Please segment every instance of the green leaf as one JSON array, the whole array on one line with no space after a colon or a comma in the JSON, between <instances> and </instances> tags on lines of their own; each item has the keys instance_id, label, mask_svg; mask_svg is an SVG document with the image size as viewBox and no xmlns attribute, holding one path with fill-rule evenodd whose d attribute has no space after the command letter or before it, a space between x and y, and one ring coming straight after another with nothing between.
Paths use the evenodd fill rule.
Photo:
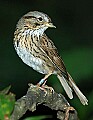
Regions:
<instances>
[{"instance_id":1,"label":"green leaf","mask_svg":"<svg viewBox=\"0 0 93 120\"><path fill-rule=\"evenodd\" d=\"M0 92L0 120L5 120L9 118L13 110L15 102L15 95L11 93L7 94L9 95L1 94Z\"/></svg>"},{"instance_id":2,"label":"green leaf","mask_svg":"<svg viewBox=\"0 0 93 120\"><path fill-rule=\"evenodd\" d=\"M26 118L23 120L43 120L47 118L51 118L53 117L49 115L45 115L43 116L35 116Z\"/></svg>"},{"instance_id":3,"label":"green leaf","mask_svg":"<svg viewBox=\"0 0 93 120\"><path fill-rule=\"evenodd\" d=\"M12 86L9 86L4 89L5 90L0 91L0 94L7 94L9 91L11 87Z\"/></svg>"}]
</instances>

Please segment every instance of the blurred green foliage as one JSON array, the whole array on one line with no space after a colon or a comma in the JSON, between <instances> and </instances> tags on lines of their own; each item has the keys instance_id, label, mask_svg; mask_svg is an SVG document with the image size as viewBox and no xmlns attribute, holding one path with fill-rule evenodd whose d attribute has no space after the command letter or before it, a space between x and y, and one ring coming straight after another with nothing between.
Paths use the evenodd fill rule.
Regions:
<instances>
[{"instance_id":1,"label":"blurred green foliage","mask_svg":"<svg viewBox=\"0 0 93 120\"><path fill-rule=\"evenodd\" d=\"M81 120L92 120L93 118L92 111L93 113L93 107L92 109L93 104L92 100L93 96L93 86L92 88L93 82L93 31L93 1L82 0L78 1L70 0L48 0L50 1L44 0L30 0L26 1L18 0L14 1L10 0L1 0L0 3L0 89L4 89L7 85L11 85L12 87L11 91L16 94L16 98L18 98L22 96L26 93L28 87L28 83L32 82L32 83L36 84L43 76L32 69L23 63L16 53L13 46L13 35L15 28L17 22L20 17L29 11L36 10L41 11L48 14L51 18L54 24L58 28L54 29L48 29L46 32L48 36L52 39L58 49L59 52L63 59L67 69L74 79L76 83L84 94L86 95L89 101L89 105L87 106L83 106L80 102L75 95L73 100L69 100L65 92L64 94L68 100L71 104L73 106L77 109L79 116ZM58 92L62 92L63 90L56 76L52 75L49 79L47 83L47 84L51 86Z\"/></svg>"},{"instance_id":2,"label":"blurred green foliage","mask_svg":"<svg viewBox=\"0 0 93 120\"><path fill-rule=\"evenodd\" d=\"M43 120L47 118L47 119L52 117L50 116L46 115L48 116L44 115L46 116L39 116L29 117L23 120Z\"/></svg>"},{"instance_id":3,"label":"blurred green foliage","mask_svg":"<svg viewBox=\"0 0 93 120\"><path fill-rule=\"evenodd\" d=\"M0 91L0 120L9 120L9 118L14 108L15 100L15 95L11 93L8 94L9 90L10 87L5 88L3 91Z\"/></svg>"}]
</instances>

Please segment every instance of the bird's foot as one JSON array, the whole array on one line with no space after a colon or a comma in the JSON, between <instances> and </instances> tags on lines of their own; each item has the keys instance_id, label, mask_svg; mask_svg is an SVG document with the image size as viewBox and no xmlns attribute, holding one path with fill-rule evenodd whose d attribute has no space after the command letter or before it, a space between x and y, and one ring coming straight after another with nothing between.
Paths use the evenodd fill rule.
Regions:
<instances>
[{"instance_id":1,"label":"bird's foot","mask_svg":"<svg viewBox=\"0 0 93 120\"><path fill-rule=\"evenodd\" d=\"M45 97L48 93L48 91L49 89L49 93L54 93L54 89L53 88L46 85L39 86L41 85L39 84L38 82L37 87L45 92Z\"/></svg>"},{"instance_id":2,"label":"bird's foot","mask_svg":"<svg viewBox=\"0 0 93 120\"><path fill-rule=\"evenodd\" d=\"M63 120L69 120L70 111L74 111L76 110L72 107L70 106L66 108L65 119Z\"/></svg>"},{"instance_id":3,"label":"bird's foot","mask_svg":"<svg viewBox=\"0 0 93 120\"><path fill-rule=\"evenodd\" d=\"M49 91L54 93L54 89L53 88L46 85L42 85L41 87L45 89L48 89Z\"/></svg>"}]
</instances>

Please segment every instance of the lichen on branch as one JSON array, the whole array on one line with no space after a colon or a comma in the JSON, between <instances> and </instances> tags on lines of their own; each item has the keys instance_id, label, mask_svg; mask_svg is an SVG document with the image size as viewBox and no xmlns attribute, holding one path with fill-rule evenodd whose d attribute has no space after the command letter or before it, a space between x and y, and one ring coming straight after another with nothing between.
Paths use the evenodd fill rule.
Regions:
<instances>
[{"instance_id":1,"label":"lichen on branch","mask_svg":"<svg viewBox=\"0 0 93 120\"><path fill-rule=\"evenodd\" d=\"M27 92L26 95L25 95L16 101L14 110L11 116L10 120L17 120L21 118L26 112L28 110L34 112L36 110L36 106L40 105L41 104L42 104L48 107L53 110L57 111L57 118L61 120L78 120L78 118L76 110L72 107L70 105L63 95L61 94L59 94L54 91L51 92L50 89L43 90L36 86L37 85L30 84Z\"/></svg>"}]
</instances>

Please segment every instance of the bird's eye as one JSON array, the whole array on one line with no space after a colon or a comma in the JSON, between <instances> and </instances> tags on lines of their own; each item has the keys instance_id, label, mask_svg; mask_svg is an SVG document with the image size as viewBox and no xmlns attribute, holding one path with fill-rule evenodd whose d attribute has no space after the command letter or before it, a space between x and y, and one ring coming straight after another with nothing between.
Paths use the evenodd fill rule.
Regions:
<instances>
[{"instance_id":1,"label":"bird's eye","mask_svg":"<svg viewBox=\"0 0 93 120\"><path fill-rule=\"evenodd\" d=\"M40 17L37 19L40 21L44 20Z\"/></svg>"}]
</instances>

